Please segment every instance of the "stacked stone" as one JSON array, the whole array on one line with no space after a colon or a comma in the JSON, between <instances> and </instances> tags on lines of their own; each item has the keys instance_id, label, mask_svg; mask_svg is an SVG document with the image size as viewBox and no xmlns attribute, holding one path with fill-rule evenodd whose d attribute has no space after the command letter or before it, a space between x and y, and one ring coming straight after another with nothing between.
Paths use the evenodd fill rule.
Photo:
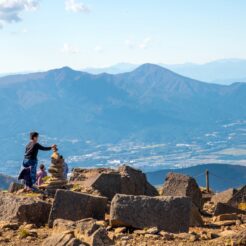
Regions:
<instances>
[{"instance_id":1,"label":"stacked stone","mask_svg":"<svg viewBox=\"0 0 246 246\"><path fill-rule=\"evenodd\" d=\"M64 176L64 159L59 155L57 147L56 149L55 147L54 152L51 157L51 164L48 170L51 175L51 178L47 187L47 190L51 193L55 193L57 189L64 189L67 183L67 181Z\"/></svg>"}]
</instances>

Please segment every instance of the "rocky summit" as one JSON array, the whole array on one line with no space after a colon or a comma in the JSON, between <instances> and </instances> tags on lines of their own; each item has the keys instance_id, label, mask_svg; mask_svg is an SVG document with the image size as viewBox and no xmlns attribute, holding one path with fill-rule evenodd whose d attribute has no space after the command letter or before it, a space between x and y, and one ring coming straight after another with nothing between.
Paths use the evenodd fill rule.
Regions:
<instances>
[{"instance_id":1,"label":"rocky summit","mask_svg":"<svg viewBox=\"0 0 246 246\"><path fill-rule=\"evenodd\" d=\"M198 186L194 178L181 174L174 173L168 174L162 187L158 192L156 188L150 185L145 175L140 171L128 166L122 166L115 170L102 168L96 169L74 169L71 178L62 189L55 188L55 195L51 192L46 192L47 186L33 193L24 192L21 185L12 183L7 192L0 192L0 245L55 246L141 246L155 245L159 246L166 245L170 246L177 245L207 245L211 246L240 245L246 245L246 215L243 206L245 199L245 187L216 194L206 191Z\"/></svg>"}]
</instances>

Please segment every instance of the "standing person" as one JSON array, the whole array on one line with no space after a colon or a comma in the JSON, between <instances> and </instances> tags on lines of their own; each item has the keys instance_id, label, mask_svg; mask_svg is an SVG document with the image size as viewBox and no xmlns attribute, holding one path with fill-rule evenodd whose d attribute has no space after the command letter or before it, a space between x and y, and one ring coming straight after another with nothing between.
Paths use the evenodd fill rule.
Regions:
<instances>
[{"instance_id":1,"label":"standing person","mask_svg":"<svg viewBox=\"0 0 246 246\"><path fill-rule=\"evenodd\" d=\"M44 164L41 164L39 168L40 168L39 171L38 170L36 177L37 175L37 179L36 184L39 186L43 184L44 182L43 178L47 176L47 171L46 173Z\"/></svg>"},{"instance_id":2,"label":"standing person","mask_svg":"<svg viewBox=\"0 0 246 246\"><path fill-rule=\"evenodd\" d=\"M26 146L25 154L23 163L23 167L26 168L30 167L31 185L31 186L36 183L36 176L38 160L37 159L38 152L39 150L46 151L50 151L51 149L56 147L56 145L52 145L51 147L45 147L38 143L39 133L35 132L31 132L30 135L30 141Z\"/></svg>"}]
</instances>

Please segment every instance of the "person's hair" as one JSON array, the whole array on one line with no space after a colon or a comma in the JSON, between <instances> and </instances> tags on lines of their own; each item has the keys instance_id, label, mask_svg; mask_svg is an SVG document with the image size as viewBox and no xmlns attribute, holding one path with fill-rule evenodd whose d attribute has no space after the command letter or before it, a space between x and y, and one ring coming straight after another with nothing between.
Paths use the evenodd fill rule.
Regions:
<instances>
[{"instance_id":1,"label":"person's hair","mask_svg":"<svg viewBox=\"0 0 246 246\"><path fill-rule=\"evenodd\" d=\"M40 168L42 171L45 167L45 165L44 164L40 164Z\"/></svg>"},{"instance_id":2,"label":"person's hair","mask_svg":"<svg viewBox=\"0 0 246 246\"><path fill-rule=\"evenodd\" d=\"M33 140L34 138L39 136L39 133L37 132L31 132L30 135L30 139Z\"/></svg>"}]
</instances>

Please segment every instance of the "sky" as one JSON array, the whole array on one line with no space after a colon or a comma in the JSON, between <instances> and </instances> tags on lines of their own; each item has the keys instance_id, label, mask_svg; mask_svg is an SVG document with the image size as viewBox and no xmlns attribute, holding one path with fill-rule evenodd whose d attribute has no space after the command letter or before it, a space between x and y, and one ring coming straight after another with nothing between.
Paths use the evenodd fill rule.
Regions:
<instances>
[{"instance_id":1,"label":"sky","mask_svg":"<svg viewBox=\"0 0 246 246\"><path fill-rule=\"evenodd\" d=\"M177 64L190 62L197 63L204 63L218 59L235 58L246 59L246 17L245 13L246 7L246 0L208 0L204 1L190 0L82 0L0 0L0 73L4 73L46 70L65 66L69 66L75 69L81 69L87 67L106 67L118 63L125 62L137 64L148 62L154 63Z\"/></svg>"}]
</instances>

